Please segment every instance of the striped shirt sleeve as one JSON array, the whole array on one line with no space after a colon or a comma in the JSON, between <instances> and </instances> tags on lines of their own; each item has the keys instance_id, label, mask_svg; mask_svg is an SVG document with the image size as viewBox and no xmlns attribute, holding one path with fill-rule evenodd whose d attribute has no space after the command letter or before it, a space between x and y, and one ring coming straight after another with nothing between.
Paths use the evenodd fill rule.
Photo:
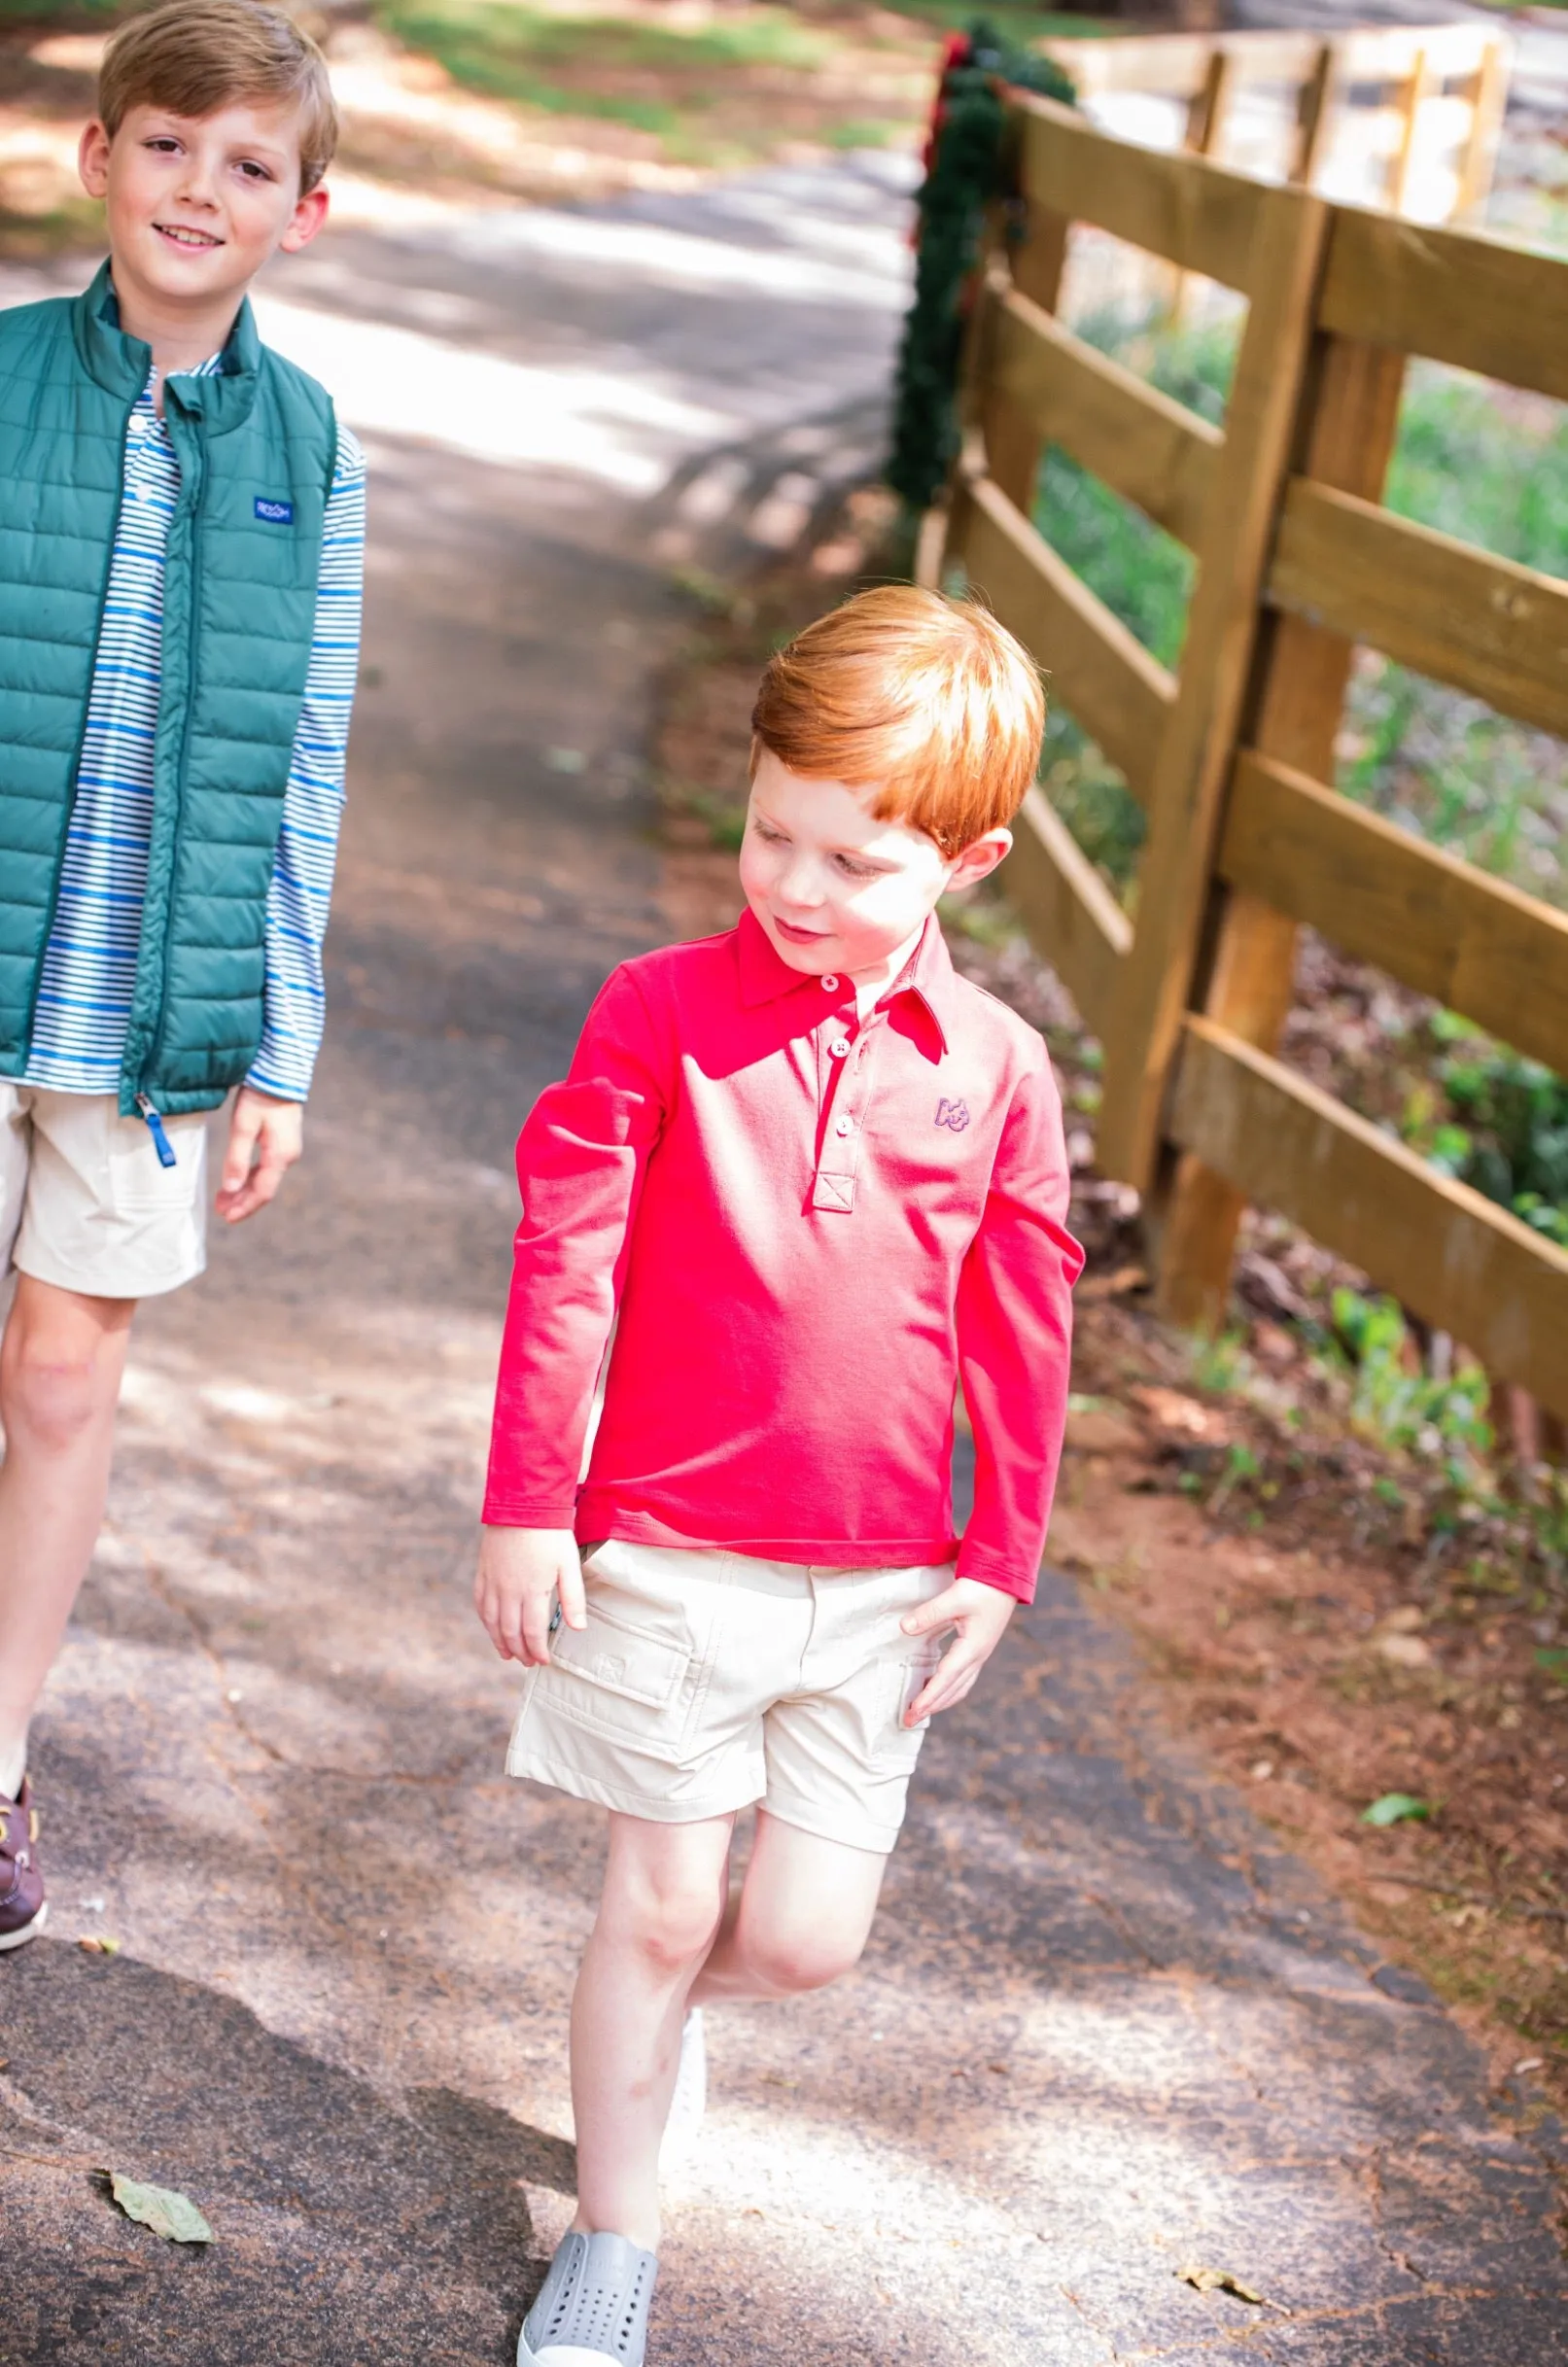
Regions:
<instances>
[{"instance_id":1,"label":"striped shirt sleeve","mask_svg":"<svg viewBox=\"0 0 1568 2367\"><path fill-rule=\"evenodd\" d=\"M349 728L359 665L365 537L365 461L356 436L341 426L332 484L325 514L315 626L301 712L296 735L265 922L264 1027L247 1084L262 1093L301 1102L307 1098L325 1022L323 953L343 804Z\"/></svg>"}]
</instances>

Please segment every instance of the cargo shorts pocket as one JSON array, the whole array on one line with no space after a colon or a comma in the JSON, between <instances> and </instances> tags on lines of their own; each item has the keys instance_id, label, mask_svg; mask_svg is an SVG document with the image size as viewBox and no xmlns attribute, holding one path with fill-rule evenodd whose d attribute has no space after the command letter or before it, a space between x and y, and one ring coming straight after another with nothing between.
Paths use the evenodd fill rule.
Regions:
<instances>
[{"instance_id":1,"label":"cargo shorts pocket","mask_svg":"<svg viewBox=\"0 0 1568 2367\"><path fill-rule=\"evenodd\" d=\"M693 1708L692 1644L647 1630L589 1601L584 1630L559 1626L551 1640L548 1691L551 1709L583 1726L661 1759L678 1760L685 1745Z\"/></svg>"},{"instance_id":2,"label":"cargo shorts pocket","mask_svg":"<svg viewBox=\"0 0 1568 2367\"><path fill-rule=\"evenodd\" d=\"M924 1719L914 1728L904 1723L907 1709L933 1675L946 1650L946 1639L922 1639L917 1645L883 1663L886 1747L895 1754L902 1749L912 1756L917 1754L929 1721Z\"/></svg>"}]
</instances>

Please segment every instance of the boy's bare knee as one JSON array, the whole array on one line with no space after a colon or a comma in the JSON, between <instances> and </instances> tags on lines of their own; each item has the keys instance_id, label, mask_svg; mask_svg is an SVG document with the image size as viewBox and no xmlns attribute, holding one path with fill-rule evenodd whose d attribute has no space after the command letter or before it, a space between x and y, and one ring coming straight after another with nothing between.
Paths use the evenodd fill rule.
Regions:
<instances>
[{"instance_id":1,"label":"boy's bare knee","mask_svg":"<svg viewBox=\"0 0 1568 2367\"><path fill-rule=\"evenodd\" d=\"M784 1994L801 1994L826 1987L854 1968L863 1950L865 1934L801 1929L760 1933L753 1931L744 1934L743 1947L747 1962L761 1985Z\"/></svg>"},{"instance_id":2,"label":"boy's bare knee","mask_svg":"<svg viewBox=\"0 0 1568 2367\"><path fill-rule=\"evenodd\" d=\"M89 1338L56 1336L44 1326L13 1318L0 1358L0 1416L12 1445L23 1442L46 1453L65 1453L92 1429L113 1416L119 1386L119 1359Z\"/></svg>"},{"instance_id":3,"label":"boy's bare knee","mask_svg":"<svg viewBox=\"0 0 1568 2367\"><path fill-rule=\"evenodd\" d=\"M641 1883L634 1894L622 1899L612 1922L615 1934L662 1970L678 1972L701 1961L712 1945L721 1921L723 1898L715 1882L672 1881Z\"/></svg>"}]
</instances>

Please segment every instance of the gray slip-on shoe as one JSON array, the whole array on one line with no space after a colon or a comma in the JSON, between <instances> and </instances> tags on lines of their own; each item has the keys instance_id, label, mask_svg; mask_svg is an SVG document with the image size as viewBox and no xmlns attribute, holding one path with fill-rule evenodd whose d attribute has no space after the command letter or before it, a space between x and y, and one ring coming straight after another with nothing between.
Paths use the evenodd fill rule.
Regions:
<instances>
[{"instance_id":1,"label":"gray slip-on shoe","mask_svg":"<svg viewBox=\"0 0 1568 2367\"><path fill-rule=\"evenodd\" d=\"M645 2367L649 2308L657 2272L656 2256L613 2233L569 2233L556 2249L541 2288L524 2323L516 2352L519 2367Z\"/></svg>"},{"instance_id":2,"label":"gray slip-on shoe","mask_svg":"<svg viewBox=\"0 0 1568 2367\"><path fill-rule=\"evenodd\" d=\"M48 1909L41 1870L37 1861L38 1815L30 1785L24 1776L15 1799L0 1793L0 1951L15 1949L38 1935L47 1921Z\"/></svg>"}]
</instances>

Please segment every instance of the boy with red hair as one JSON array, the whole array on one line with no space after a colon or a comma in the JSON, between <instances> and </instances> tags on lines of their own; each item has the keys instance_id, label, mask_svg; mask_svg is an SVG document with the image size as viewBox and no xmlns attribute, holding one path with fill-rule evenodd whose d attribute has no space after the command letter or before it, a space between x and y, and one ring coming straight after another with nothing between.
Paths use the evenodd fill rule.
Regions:
<instances>
[{"instance_id":1,"label":"boy with red hair","mask_svg":"<svg viewBox=\"0 0 1568 2367\"><path fill-rule=\"evenodd\" d=\"M749 909L733 931L623 963L593 1005L568 1078L540 1097L517 1145L523 1209L501 1368L475 1604L499 1652L529 1669L507 1765L610 1810L606 1888L573 2000L572 2053L579 2205L519 2339L521 2367L641 2367L656 2266L659 2149L679 2075L685 2117L699 2109L702 2004L818 1988L854 1966L865 1942L927 1718L962 1699L1036 1582L1063 1427L1076 1245L1064 1228L1068 1183L1058 1098L1039 1034L953 970L934 913L939 898L993 872L1037 763L1045 707L1034 666L989 612L909 586L854 598L774 656L754 709L751 793L739 871ZM975 1508L961 1540L954 1535L949 1470L959 1381L976 1439ZM758 1828L743 1885L729 1895L735 1816L755 1802ZM579 1484L596 1386L613 1328L603 1415Z\"/></svg>"}]
</instances>

